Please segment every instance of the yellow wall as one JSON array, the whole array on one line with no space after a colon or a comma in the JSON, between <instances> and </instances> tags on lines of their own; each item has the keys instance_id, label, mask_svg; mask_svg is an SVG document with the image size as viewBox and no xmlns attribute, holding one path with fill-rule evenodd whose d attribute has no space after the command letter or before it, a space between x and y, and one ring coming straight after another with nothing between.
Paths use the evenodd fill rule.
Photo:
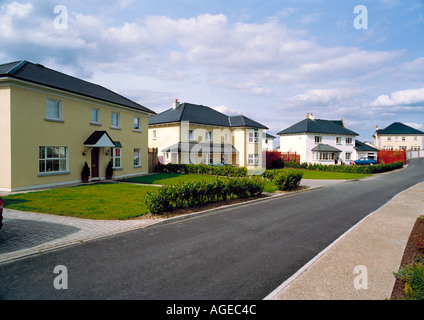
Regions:
<instances>
[{"instance_id":1,"label":"yellow wall","mask_svg":"<svg viewBox=\"0 0 424 320\"><path fill-rule=\"evenodd\" d=\"M114 141L120 141L122 145L122 170L114 171L114 177L124 176L144 173L148 172L148 129L148 118L146 114L99 101L65 93L47 88L21 83L11 88L11 117L12 121L11 132L12 176L11 189L19 189L31 186L59 184L65 182L76 182L81 181L81 170L85 161L91 167L91 156L90 151L83 157L84 141L95 131L107 131ZM68 147L69 157L69 174L43 175L39 173L38 161L39 155L39 146L63 146ZM46 121L46 101L47 97L62 100L63 122ZM110 159L110 155L105 155L105 149L100 148L100 177L104 178L106 166ZM111 129L111 111L119 112L121 119L121 130ZM90 124L92 107L100 108L101 126ZM141 168L134 168L133 163L134 148L141 148ZM142 132L133 132L134 117L141 117Z\"/></svg>"},{"instance_id":2,"label":"yellow wall","mask_svg":"<svg viewBox=\"0 0 424 320\"><path fill-rule=\"evenodd\" d=\"M259 130L259 143L248 143L248 135L249 129L243 128L231 128L197 124L186 122L158 125L151 125L149 128L149 147L158 148L159 156L162 156L162 150L180 142L187 142L187 134L188 130L194 130L194 138L192 142L205 143L205 136L206 132L211 131L213 136L213 143L217 144L226 143L231 144L237 149L238 153L229 156L229 162L236 166L251 168L256 168L247 164L249 153L258 154L261 161L262 161L262 130ZM191 154L191 161L194 163L203 163L203 154L198 155L198 156ZM221 163L221 155L217 153L213 155L213 163ZM189 155L184 153L179 160L183 163L189 163ZM157 137L155 141L153 138L153 132L155 129ZM166 163L173 161L169 155L168 161L163 160ZM228 134L228 141L224 141L225 134ZM259 165L260 167L262 162Z\"/></svg>"},{"instance_id":3,"label":"yellow wall","mask_svg":"<svg viewBox=\"0 0 424 320\"><path fill-rule=\"evenodd\" d=\"M0 87L0 150L0 190L7 190L11 188L11 156L10 152L11 148L10 121L10 87Z\"/></svg>"},{"instance_id":4,"label":"yellow wall","mask_svg":"<svg viewBox=\"0 0 424 320\"><path fill-rule=\"evenodd\" d=\"M394 150L398 150L401 146L404 147L406 146L408 151L414 147L419 147L422 151L423 147L423 135L390 135L392 136L386 135L376 135L375 144L377 148L382 149L385 147L393 147ZM405 139L405 141L402 141L403 136ZM391 141L388 140L388 137L390 137ZM417 140L414 138L417 137Z\"/></svg>"}]
</instances>

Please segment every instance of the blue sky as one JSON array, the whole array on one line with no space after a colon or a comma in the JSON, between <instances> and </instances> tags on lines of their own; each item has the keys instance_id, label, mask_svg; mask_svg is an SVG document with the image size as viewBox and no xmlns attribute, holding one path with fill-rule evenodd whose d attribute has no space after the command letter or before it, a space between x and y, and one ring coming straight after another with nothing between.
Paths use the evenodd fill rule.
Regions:
<instances>
[{"instance_id":1,"label":"blue sky","mask_svg":"<svg viewBox=\"0 0 424 320\"><path fill-rule=\"evenodd\" d=\"M370 140L376 125L383 128L398 120L424 131L424 0L363 0L359 1L313 0L262 1L250 0L215 0L99 1L6 0L0 3L0 63L25 59L107 87L157 112L170 108L174 100L207 105L230 115L243 114L269 127L272 135L305 118L307 113L313 113L316 118L333 120L343 118L350 129L359 133L360 141ZM354 8L359 5L367 7L368 29L356 29ZM59 28L54 23L60 14L53 11L58 4L67 8L67 29Z\"/></svg>"}]
</instances>

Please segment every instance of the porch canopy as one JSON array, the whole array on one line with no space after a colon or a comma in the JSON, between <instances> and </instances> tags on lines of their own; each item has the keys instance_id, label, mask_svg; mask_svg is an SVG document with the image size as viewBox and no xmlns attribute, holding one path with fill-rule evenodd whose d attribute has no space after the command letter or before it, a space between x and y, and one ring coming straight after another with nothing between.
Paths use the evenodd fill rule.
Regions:
<instances>
[{"instance_id":1,"label":"porch canopy","mask_svg":"<svg viewBox=\"0 0 424 320\"><path fill-rule=\"evenodd\" d=\"M341 153L342 151L330 145L326 144L318 144L318 145L314 147L311 151L316 152L328 152Z\"/></svg>"},{"instance_id":2,"label":"porch canopy","mask_svg":"<svg viewBox=\"0 0 424 320\"><path fill-rule=\"evenodd\" d=\"M116 145L114 141L111 138L106 131L94 131L90 136L84 143L84 146L89 147L97 147L114 148Z\"/></svg>"},{"instance_id":3,"label":"porch canopy","mask_svg":"<svg viewBox=\"0 0 424 320\"><path fill-rule=\"evenodd\" d=\"M225 154L223 153L230 154L237 154L238 152L236 148L230 144L205 143L191 142L180 142L160 151L166 153L188 153L195 152Z\"/></svg>"}]
</instances>

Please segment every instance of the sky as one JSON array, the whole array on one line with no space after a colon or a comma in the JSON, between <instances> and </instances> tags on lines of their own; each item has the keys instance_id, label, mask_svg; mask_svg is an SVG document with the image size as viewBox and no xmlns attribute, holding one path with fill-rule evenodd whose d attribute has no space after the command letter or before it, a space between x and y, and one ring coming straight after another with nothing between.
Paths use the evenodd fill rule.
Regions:
<instances>
[{"instance_id":1,"label":"sky","mask_svg":"<svg viewBox=\"0 0 424 320\"><path fill-rule=\"evenodd\" d=\"M125 96L158 113L170 108L175 100L209 106L228 115L242 114L268 127L268 132L274 134L304 119L307 113L312 113L316 119L338 120L343 118L348 128L358 133L358 140L371 142L377 124L381 130L397 120L424 132L424 0L278 0L147 0L143 1L127 0L60 0L0 0L0 64L20 60L26 60L103 86Z\"/></svg>"}]
</instances>

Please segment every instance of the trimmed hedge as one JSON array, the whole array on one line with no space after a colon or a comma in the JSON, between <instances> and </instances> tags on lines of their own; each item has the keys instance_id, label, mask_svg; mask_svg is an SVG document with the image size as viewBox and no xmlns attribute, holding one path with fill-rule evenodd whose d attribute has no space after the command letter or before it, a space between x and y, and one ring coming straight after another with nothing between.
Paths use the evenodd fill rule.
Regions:
<instances>
[{"instance_id":1,"label":"trimmed hedge","mask_svg":"<svg viewBox=\"0 0 424 320\"><path fill-rule=\"evenodd\" d=\"M285 167L294 168L313 170L338 172L355 173L369 174L380 173L394 170L399 169L403 167L403 162L398 162L387 164L371 165L367 166L357 165L333 165L313 164L309 163L289 162L285 162Z\"/></svg>"},{"instance_id":2,"label":"trimmed hedge","mask_svg":"<svg viewBox=\"0 0 424 320\"><path fill-rule=\"evenodd\" d=\"M236 168L231 166L211 166L203 164L174 164L170 163L165 165L161 164L157 165L157 171L164 173L189 173L198 174L211 175L231 177L247 177L247 169L243 167Z\"/></svg>"},{"instance_id":3,"label":"trimmed hedge","mask_svg":"<svg viewBox=\"0 0 424 320\"><path fill-rule=\"evenodd\" d=\"M236 197L241 198L246 198L250 196L259 196L264 191L264 180L260 177L245 177L241 178L218 178L212 182L200 181L202 182L186 182L173 186L162 186L158 191L146 193L145 202L150 213L158 215L167 212L187 207L193 207L202 206L208 203L216 202Z\"/></svg>"}]
</instances>

